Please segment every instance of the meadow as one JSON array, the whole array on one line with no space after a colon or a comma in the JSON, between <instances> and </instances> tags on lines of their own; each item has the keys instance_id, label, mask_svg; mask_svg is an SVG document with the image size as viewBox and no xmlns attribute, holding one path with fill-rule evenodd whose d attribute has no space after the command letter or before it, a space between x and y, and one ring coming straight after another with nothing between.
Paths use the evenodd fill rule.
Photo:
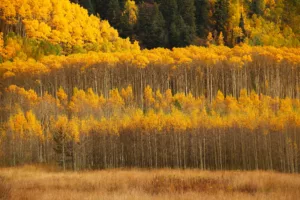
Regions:
<instances>
[{"instance_id":1,"label":"meadow","mask_svg":"<svg viewBox=\"0 0 300 200\"><path fill-rule=\"evenodd\" d=\"M168 169L150 170L144 169L118 169L98 171L63 172L51 167L23 166L25 167L7 168L0 169L0 200L43 200L62 199L66 200L71 199L79 200L84 199L94 200L103 199L122 199L126 200L143 199L174 199L178 200L189 199L269 199L297 199L300 194L300 176L293 174L286 174L269 171L210 171L190 170Z\"/></svg>"}]
</instances>

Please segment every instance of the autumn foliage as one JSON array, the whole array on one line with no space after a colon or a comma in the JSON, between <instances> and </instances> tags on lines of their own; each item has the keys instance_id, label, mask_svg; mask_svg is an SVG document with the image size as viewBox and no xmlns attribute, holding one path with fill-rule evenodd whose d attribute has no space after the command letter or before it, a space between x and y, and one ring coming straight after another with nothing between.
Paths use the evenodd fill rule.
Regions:
<instances>
[{"instance_id":1,"label":"autumn foliage","mask_svg":"<svg viewBox=\"0 0 300 200\"><path fill-rule=\"evenodd\" d=\"M186 95L180 92L173 95L170 89L166 91L153 91L149 85L145 87L143 95L144 105L142 109L135 101L132 87L110 90L108 98L96 93L90 88L86 91L74 88L72 96L68 96L62 87L58 89L56 97L45 92L42 97L32 90L26 90L15 85L11 85L6 89L2 114L2 118L8 118L2 124L1 139L2 143L2 164L11 165L40 162L51 162L56 161L66 168L82 169L87 168L103 168L136 166L141 167L198 167L202 169L274 169L289 172L298 172L298 150L299 138L296 133L300 130L300 103L298 99L271 97L263 94L259 95L253 91L248 94L243 88L238 99L230 95L225 96L220 90L211 102L203 96L195 97L190 93Z\"/></svg>"},{"instance_id":2,"label":"autumn foliage","mask_svg":"<svg viewBox=\"0 0 300 200\"><path fill-rule=\"evenodd\" d=\"M88 15L88 12L77 4L70 3L70 0L47 0L43 1L35 0L16 0L12 1L8 0L2 0L0 7L0 24L2 24L0 31L6 35L13 31L17 34L40 41L47 41L53 44L58 44L62 46L64 50L69 51L76 49L81 49L99 51L114 51L127 50L137 48L138 44L132 45L128 39L121 39L115 29L111 27L107 21L101 20L97 17L92 15Z\"/></svg>"},{"instance_id":3,"label":"autumn foliage","mask_svg":"<svg viewBox=\"0 0 300 200\"><path fill-rule=\"evenodd\" d=\"M217 47L212 45L208 48L198 47L179 48L171 50L161 49L125 52L76 54L67 56L46 56L37 61L33 59L22 60L17 58L0 64L1 82L1 164L8 165L43 162L48 163L57 163L65 169L105 168L122 167L162 167L216 169L269 169L287 172L299 172L299 139L298 135L300 123L299 82L299 50L290 48L259 47L239 46L231 49L223 46Z\"/></svg>"}]
</instances>

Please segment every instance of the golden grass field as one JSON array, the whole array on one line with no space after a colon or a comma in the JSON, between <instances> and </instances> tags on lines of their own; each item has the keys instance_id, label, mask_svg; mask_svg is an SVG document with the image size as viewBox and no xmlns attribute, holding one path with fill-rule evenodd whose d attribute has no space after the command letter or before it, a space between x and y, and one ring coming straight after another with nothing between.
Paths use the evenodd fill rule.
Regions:
<instances>
[{"instance_id":1,"label":"golden grass field","mask_svg":"<svg viewBox=\"0 0 300 200\"><path fill-rule=\"evenodd\" d=\"M60 172L50 168L31 166L27 166L16 168L4 168L0 169L0 199L23 200L66 200L70 199L80 200L84 199L91 200L116 200L120 199L125 200L146 200L150 199L159 200L163 199L166 200L172 199L177 200L216 199L235 199L239 200L246 199L265 199L269 200L284 199L288 199L295 200L300 199L300 175L258 171L253 172L231 171L220 171L216 172L210 171L165 169L157 170L125 169L79 172Z\"/></svg>"}]
</instances>

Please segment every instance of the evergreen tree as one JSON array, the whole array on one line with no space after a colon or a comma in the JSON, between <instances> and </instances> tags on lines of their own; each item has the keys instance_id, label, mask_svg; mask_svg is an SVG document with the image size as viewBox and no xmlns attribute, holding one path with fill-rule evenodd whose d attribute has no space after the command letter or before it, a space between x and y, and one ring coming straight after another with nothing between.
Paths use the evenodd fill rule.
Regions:
<instances>
[{"instance_id":1,"label":"evergreen tree","mask_svg":"<svg viewBox=\"0 0 300 200\"><path fill-rule=\"evenodd\" d=\"M110 23L113 27L118 28L119 26L120 21L121 13L119 2L118 0L111 0L108 5L108 7L107 18Z\"/></svg>"},{"instance_id":2,"label":"evergreen tree","mask_svg":"<svg viewBox=\"0 0 300 200\"><path fill-rule=\"evenodd\" d=\"M179 15L175 17L174 21L171 22L171 25L169 31L169 46L170 48L175 47L183 47L187 45L186 38L187 32L187 28L182 17Z\"/></svg>"},{"instance_id":3,"label":"evergreen tree","mask_svg":"<svg viewBox=\"0 0 300 200\"><path fill-rule=\"evenodd\" d=\"M139 14L138 19L137 30L138 38L142 47L148 47L150 46L148 45L153 43L150 41L152 38L150 33L152 30L152 24L153 10L151 6L152 5L150 5L143 3L139 6Z\"/></svg>"},{"instance_id":4,"label":"evergreen tree","mask_svg":"<svg viewBox=\"0 0 300 200\"><path fill-rule=\"evenodd\" d=\"M179 13L184 21L185 27L185 29L183 37L184 38L183 40L185 44L186 45L190 45L194 40L196 36L196 32L195 13L196 10L195 5L195 1L193 0L180 0L182 1L178 1L178 5Z\"/></svg>"},{"instance_id":5,"label":"evergreen tree","mask_svg":"<svg viewBox=\"0 0 300 200\"><path fill-rule=\"evenodd\" d=\"M124 10L125 6L126 0L119 0L120 8L122 10Z\"/></svg>"},{"instance_id":6,"label":"evergreen tree","mask_svg":"<svg viewBox=\"0 0 300 200\"><path fill-rule=\"evenodd\" d=\"M186 26L184 21L178 10L178 6L176 0L161 0L160 9L162 13L166 23L166 28L168 32L168 43L167 47L169 48L178 47L184 46L188 44L186 37L187 34L188 36L187 26Z\"/></svg>"},{"instance_id":7,"label":"evergreen tree","mask_svg":"<svg viewBox=\"0 0 300 200\"><path fill-rule=\"evenodd\" d=\"M226 41L228 33L227 34L227 30L229 19L229 0L217 0L217 1L215 4L215 11L213 17L215 21L215 29L219 35L220 31L221 32L224 34L225 41Z\"/></svg>"},{"instance_id":8,"label":"evergreen tree","mask_svg":"<svg viewBox=\"0 0 300 200\"><path fill-rule=\"evenodd\" d=\"M65 171L68 166L72 165L71 163L74 158L73 149L74 146L71 140L65 132L61 128L54 132L53 137L54 146L53 149L56 155L58 165L62 167Z\"/></svg>"},{"instance_id":9,"label":"evergreen tree","mask_svg":"<svg viewBox=\"0 0 300 200\"><path fill-rule=\"evenodd\" d=\"M92 0L93 2L95 13L99 14L102 20L103 19L107 19L108 17L107 18L108 12L108 5L110 1L111 0Z\"/></svg>"},{"instance_id":10,"label":"evergreen tree","mask_svg":"<svg viewBox=\"0 0 300 200\"><path fill-rule=\"evenodd\" d=\"M83 7L88 10L89 14L95 14L95 11L93 2L92 1L94 0L71 0L71 2L79 4Z\"/></svg>"},{"instance_id":11,"label":"evergreen tree","mask_svg":"<svg viewBox=\"0 0 300 200\"><path fill-rule=\"evenodd\" d=\"M161 11L163 15L167 25L170 27L172 22L174 22L176 17L178 14L178 6L176 0L161 0L160 7L160 11Z\"/></svg>"},{"instance_id":12,"label":"evergreen tree","mask_svg":"<svg viewBox=\"0 0 300 200\"><path fill-rule=\"evenodd\" d=\"M207 0L195 0L196 10L196 15L195 13L196 21L196 25L197 35L198 35L203 38L204 37L206 36L209 28L209 1Z\"/></svg>"},{"instance_id":13,"label":"evergreen tree","mask_svg":"<svg viewBox=\"0 0 300 200\"><path fill-rule=\"evenodd\" d=\"M266 1L264 0L253 0L252 3L252 7L253 13L257 14L258 15L263 15L266 5Z\"/></svg>"},{"instance_id":14,"label":"evergreen tree","mask_svg":"<svg viewBox=\"0 0 300 200\"><path fill-rule=\"evenodd\" d=\"M193 27L195 27L195 12L196 10L195 5L195 1L193 0L182 0L177 2L178 6L179 13L182 17L185 22L186 25Z\"/></svg>"},{"instance_id":15,"label":"evergreen tree","mask_svg":"<svg viewBox=\"0 0 300 200\"><path fill-rule=\"evenodd\" d=\"M154 9L154 15L152 25L153 38L154 42L152 47L151 45L148 47L152 48L157 47L166 47L168 40L165 23L164 17L163 16L159 9L159 5L155 4Z\"/></svg>"},{"instance_id":16,"label":"evergreen tree","mask_svg":"<svg viewBox=\"0 0 300 200\"><path fill-rule=\"evenodd\" d=\"M157 4L150 4L142 3L139 8L138 27L138 32L137 32L140 43L140 45L149 48L162 47L166 46L167 40L167 36L165 30L165 22Z\"/></svg>"},{"instance_id":17,"label":"evergreen tree","mask_svg":"<svg viewBox=\"0 0 300 200\"><path fill-rule=\"evenodd\" d=\"M239 26L243 33L243 36L239 37L238 39L238 43L243 42L244 42L244 39L246 35L246 32L245 27L243 14L241 13L240 19Z\"/></svg>"}]
</instances>

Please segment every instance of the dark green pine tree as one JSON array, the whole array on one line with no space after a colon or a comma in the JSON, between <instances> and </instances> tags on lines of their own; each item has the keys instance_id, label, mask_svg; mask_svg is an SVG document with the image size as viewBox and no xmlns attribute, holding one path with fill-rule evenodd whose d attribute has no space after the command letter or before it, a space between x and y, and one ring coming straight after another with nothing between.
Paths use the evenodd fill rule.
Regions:
<instances>
[{"instance_id":1,"label":"dark green pine tree","mask_svg":"<svg viewBox=\"0 0 300 200\"><path fill-rule=\"evenodd\" d=\"M154 4L142 3L139 7L138 27L137 30L138 38L142 47L146 48L165 47L167 44L167 37L165 27L165 22L163 17L156 3Z\"/></svg>"},{"instance_id":2,"label":"dark green pine tree","mask_svg":"<svg viewBox=\"0 0 300 200\"><path fill-rule=\"evenodd\" d=\"M160 6L160 10L162 13L166 23L166 29L168 33L168 43L167 47L170 48L177 47L181 47L186 45L185 39L185 35L187 35L187 28L183 19L180 14L178 10L178 6L176 0L161 0Z\"/></svg>"},{"instance_id":3,"label":"dark green pine tree","mask_svg":"<svg viewBox=\"0 0 300 200\"><path fill-rule=\"evenodd\" d=\"M241 29L244 35L245 35L246 31L245 28L244 17L242 12L240 18L239 26Z\"/></svg>"},{"instance_id":4,"label":"dark green pine tree","mask_svg":"<svg viewBox=\"0 0 300 200\"><path fill-rule=\"evenodd\" d=\"M107 8L107 19L114 28L119 28L120 22L121 12L120 5L118 0L110 0L110 1Z\"/></svg>"},{"instance_id":5,"label":"dark green pine tree","mask_svg":"<svg viewBox=\"0 0 300 200\"><path fill-rule=\"evenodd\" d=\"M79 4L83 7L88 10L89 14L95 14L94 3L93 5L93 0L71 0L71 2Z\"/></svg>"},{"instance_id":6,"label":"dark green pine tree","mask_svg":"<svg viewBox=\"0 0 300 200\"><path fill-rule=\"evenodd\" d=\"M108 16L108 5L110 1L111 0L92 0L92 2L94 6L95 13L100 15L101 19L108 19L107 14Z\"/></svg>"},{"instance_id":7,"label":"dark green pine tree","mask_svg":"<svg viewBox=\"0 0 300 200\"><path fill-rule=\"evenodd\" d=\"M149 46L153 45L152 36L151 38L152 34L151 35L152 24L153 10L150 4L142 3L139 7L139 11L137 27L137 31L139 43L141 47L146 48L152 48Z\"/></svg>"},{"instance_id":8,"label":"dark green pine tree","mask_svg":"<svg viewBox=\"0 0 300 200\"><path fill-rule=\"evenodd\" d=\"M72 166L73 168L72 161L74 161L74 147L75 145L70 138L68 138L66 134L61 130L58 131L53 134L53 139L54 145L53 149L56 155L58 165L62 167L65 171L68 167L68 169L71 169Z\"/></svg>"},{"instance_id":9,"label":"dark green pine tree","mask_svg":"<svg viewBox=\"0 0 300 200\"><path fill-rule=\"evenodd\" d=\"M168 25L168 29L170 27L172 22L174 22L176 17L178 14L178 8L176 0L161 0L160 7L159 6L161 13L162 13L167 25Z\"/></svg>"},{"instance_id":10,"label":"dark green pine tree","mask_svg":"<svg viewBox=\"0 0 300 200\"><path fill-rule=\"evenodd\" d=\"M153 35L152 37L154 41L153 46L149 48L159 47L166 47L168 42L168 38L166 28L165 21L163 16L159 9L159 7L155 2L154 9L154 13L152 25L152 31Z\"/></svg>"},{"instance_id":11,"label":"dark green pine tree","mask_svg":"<svg viewBox=\"0 0 300 200\"><path fill-rule=\"evenodd\" d=\"M217 0L217 1L215 4L215 11L213 15L213 16L215 23L215 30L216 30L218 35L219 35L221 31L224 35L224 38L226 42L228 34L227 31L227 29L229 21L229 0Z\"/></svg>"},{"instance_id":12,"label":"dark green pine tree","mask_svg":"<svg viewBox=\"0 0 300 200\"><path fill-rule=\"evenodd\" d=\"M246 35L246 32L245 27L243 14L241 13L240 19L239 26L241 29L243 33L243 36L241 36L238 38L237 39L237 43L244 42L244 39Z\"/></svg>"},{"instance_id":13,"label":"dark green pine tree","mask_svg":"<svg viewBox=\"0 0 300 200\"><path fill-rule=\"evenodd\" d=\"M147 3L152 1L150 0L134 0L137 5L144 3Z\"/></svg>"},{"instance_id":14,"label":"dark green pine tree","mask_svg":"<svg viewBox=\"0 0 300 200\"><path fill-rule=\"evenodd\" d=\"M264 12L266 4L265 0L253 0L252 3L252 9L253 13L254 13L261 16L265 13Z\"/></svg>"},{"instance_id":15,"label":"dark green pine tree","mask_svg":"<svg viewBox=\"0 0 300 200\"><path fill-rule=\"evenodd\" d=\"M196 19L196 25L197 35L203 38L206 37L209 31L209 9L210 5L209 4L209 0L195 0L196 11L195 15Z\"/></svg>"},{"instance_id":16,"label":"dark green pine tree","mask_svg":"<svg viewBox=\"0 0 300 200\"><path fill-rule=\"evenodd\" d=\"M196 25L195 10L196 12L195 4L195 0L179 0L177 1L179 13L181 16L183 20L185 25L185 29L183 33L183 42L185 43L185 47L187 45L190 45L194 40L196 36Z\"/></svg>"},{"instance_id":17,"label":"dark green pine tree","mask_svg":"<svg viewBox=\"0 0 300 200\"><path fill-rule=\"evenodd\" d=\"M188 29L184 22L183 17L182 19L181 15L176 15L174 21L171 22L171 25L169 31L169 46L170 48L175 47L183 47L187 45L185 39L187 38L185 38L188 33L187 30Z\"/></svg>"},{"instance_id":18,"label":"dark green pine tree","mask_svg":"<svg viewBox=\"0 0 300 200\"><path fill-rule=\"evenodd\" d=\"M127 0L119 0L120 8L122 10L124 10L125 5L126 1Z\"/></svg>"}]
</instances>

